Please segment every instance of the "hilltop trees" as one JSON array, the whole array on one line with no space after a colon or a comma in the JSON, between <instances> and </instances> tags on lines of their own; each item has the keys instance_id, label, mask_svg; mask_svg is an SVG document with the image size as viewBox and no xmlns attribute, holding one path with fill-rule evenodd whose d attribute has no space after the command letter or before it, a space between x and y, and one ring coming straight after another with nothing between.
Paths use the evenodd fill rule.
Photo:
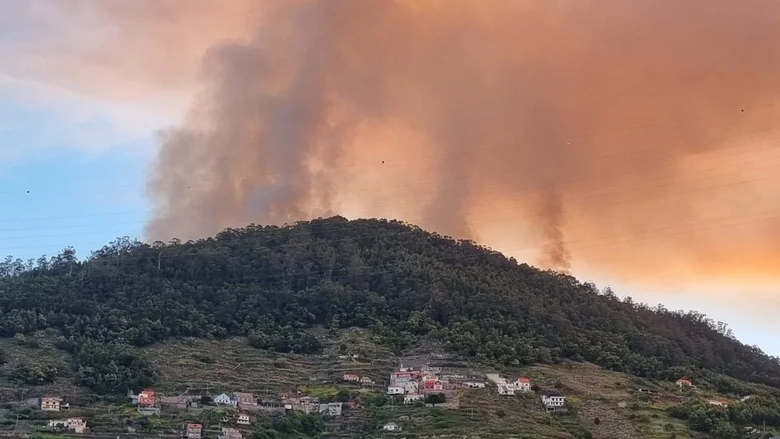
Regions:
<instances>
[{"instance_id":1,"label":"hilltop trees","mask_svg":"<svg viewBox=\"0 0 780 439\"><path fill-rule=\"evenodd\" d=\"M438 339L452 350L481 361L507 365L556 362L563 358L592 361L607 368L655 378L701 377L708 370L780 388L780 366L777 360L734 339L725 325L710 321L703 314L675 312L619 299L611 290L600 291L592 284L579 282L571 276L536 269L468 241L457 241L398 222L374 220L349 221L336 217L281 227L259 226L226 230L215 237L198 241L145 244L122 238L97 251L84 261L78 261L71 248L52 258L26 262L9 258L0 263L0 334L9 337L50 328L62 334L61 346L71 352L78 381L103 391L118 391L152 381L155 373L135 349L174 336L221 338L233 335L248 336L251 344L261 349L307 353L319 351L322 341L308 330L314 327L367 327L398 352L426 337Z\"/></svg>"}]
</instances>

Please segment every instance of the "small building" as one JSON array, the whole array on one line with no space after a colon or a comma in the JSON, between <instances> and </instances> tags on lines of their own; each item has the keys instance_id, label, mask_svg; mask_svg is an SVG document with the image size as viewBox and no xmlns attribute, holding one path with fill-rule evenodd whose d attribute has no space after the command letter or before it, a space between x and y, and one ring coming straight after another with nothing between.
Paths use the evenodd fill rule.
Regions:
<instances>
[{"instance_id":1,"label":"small building","mask_svg":"<svg viewBox=\"0 0 780 439\"><path fill-rule=\"evenodd\" d=\"M406 392L405 391L404 387L392 386L387 388L387 394L392 395L402 395Z\"/></svg>"},{"instance_id":2,"label":"small building","mask_svg":"<svg viewBox=\"0 0 780 439\"><path fill-rule=\"evenodd\" d=\"M360 381L360 377L358 375L354 374L344 374L343 376L343 380L345 381L356 382Z\"/></svg>"},{"instance_id":3,"label":"small building","mask_svg":"<svg viewBox=\"0 0 780 439\"><path fill-rule=\"evenodd\" d=\"M464 387L471 389L483 389L487 386L484 382L470 381L469 382L465 382L463 383Z\"/></svg>"},{"instance_id":4,"label":"small building","mask_svg":"<svg viewBox=\"0 0 780 439\"><path fill-rule=\"evenodd\" d=\"M402 429L395 423L391 422L383 425L383 430L386 431L399 431Z\"/></svg>"},{"instance_id":5,"label":"small building","mask_svg":"<svg viewBox=\"0 0 780 439\"><path fill-rule=\"evenodd\" d=\"M361 384L372 385L376 383L369 377L361 377L360 380L360 382Z\"/></svg>"},{"instance_id":6,"label":"small building","mask_svg":"<svg viewBox=\"0 0 780 439\"><path fill-rule=\"evenodd\" d=\"M320 404L319 409L319 413L322 414L333 417L337 417L342 415L342 411L343 403L339 402L334 403Z\"/></svg>"},{"instance_id":7,"label":"small building","mask_svg":"<svg viewBox=\"0 0 780 439\"><path fill-rule=\"evenodd\" d=\"M690 387L692 386L692 382L688 379L684 377L682 378L681 378L676 381L676 385L681 388L686 387Z\"/></svg>"},{"instance_id":8,"label":"small building","mask_svg":"<svg viewBox=\"0 0 780 439\"><path fill-rule=\"evenodd\" d=\"M240 392L235 392L232 399L236 402L238 406L257 406L257 401L253 394Z\"/></svg>"},{"instance_id":9,"label":"small building","mask_svg":"<svg viewBox=\"0 0 780 439\"><path fill-rule=\"evenodd\" d=\"M443 385L441 381L439 380L428 380L424 381L424 386L423 386L425 391L436 391L443 390Z\"/></svg>"},{"instance_id":10,"label":"small building","mask_svg":"<svg viewBox=\"0 0 780 439\"><path fill-rule=\"evenodd\" d=\"M138 405L148 407L156 405L155 391L150 389L146 389L138 394Z\"/></svg>"},{"instance_id":11,"label":"small building","mask_svg":"<svg viewBox=\"0 0 780 439\"><path fill-rule=\"evenodd\" d=\"M159 407L153 406L143 406L139 404L137 408L138 413L144 416L151 416L155 415L159 416L161 411Z\"/></svg>"},{"instance_id":12,"label":"small building","mask_svg":"<svg viewBox=\"0 0 780 439\"><path fill-rule=\"evenodd\" d=\"M407 404L412 404L416 402L416 401L420 401L423 400L423 395L415 393L410 393L404 396L404 403Z\"/></svg>"},{"instance_id":13,"label":"small building","mask_svg":"<svg viewBox=\"0 0 780 439\"><path fill-rule=\"evenodd\" d=\"M67 420L69 430L77 434L83 434L87 426L87 422L81 418L71 418Z\"/></svg>"},{"instance_id":14,"label":"small building","mask_svg":"<svg viewBox=\"0 0 780 439\"><path fill-rule=\"evenodd\" d=\"M395 372L391 374L391 381L392 385L397 386L402 385L409 381L413 380L414 376L412 372Z\"/></svg>"},{"instance_id":15,"label":"small building","mask_svg":"<svg viewBox=\"0 0 780 439\"><path fill-rule=\"evenodd\" d=\"M213 401L216 405L223 406L230 406L234 407L237 405L237 401L229 395L225 393L222 393L214 398Z\"/></svg>"},{"instance_id":16,"label":"small building","mask_svg":"<svg viewBox=\"0 0 780 439\"><path fill-rule=\"evenodd\" d=\"M515 390L514 385L506 383L502 383L504 384L497 384L497 391L499 395L506 396L514 396L515 394Z\"/></svg>"},{"instance_id":17,"label":"small building","mask_svg":"<svg viewBox=\"0 0 780 439\"><path fill-rule=\"evenodd\" d=\"M519 377L515 383L515 390L523 392L530 392L531 390L532 385L530 379L526 377Z\"/></svg>"},{"instance_id":18,"label":"small building","mask_svg":"<svg viewBox=\"0 0 780 439\"><path fill-rule=\"evenodd\" d=\"M202 424L196 423L187 423L185 429L185 435L186 439L201 439L202 435Z\"/></svg>"},{"instance_id":19,"label":"small building","mask_svg":"<svg viewBox=\"0 0 780 439\"><path fill-rule=\"evenodd\" d=\"M238 430L233 428L228 428L224 427L223 426L221 436L220 434L219 439L243 439L243 437L242 433Z\"/></svg>"},{"instance_id":20,"label":"small building","mask_svg":"<svg viewBox=\"0 0 780 439\"><path fill-rule=\"evenodd\" d=\"M60 407L62 399L57 397L42 397L41 400L40 407L42 411L60 411Z\"/></svg>"},{"instance_id":21,"label":"small building","mask_svg":"<svg viewBox=\"0 0 780 439\"><path fill-rule=\"evenodd\" d=\"M415 381L410 381L406 383L403 386L406 393L411 393L413 394L418 393L419 389L419 384Z\"/></svg>"},{"instance_id":22,"label":"small building","mask_svg":"<svg viewBox=\"0 0 780 439\"><path fill-rule=\"evenodd\" d=\"M250 417L247 413L242 413L237 416L237 424L242 425L251 425Z\"/></svg>"},{"instance_id":23,"label":"small building","mask_svg":"<svg viewBox=\"0 0 780 439\"><path fill-rule=\"evenodd\" d=\"M550 412L557 411L565 407L566 397L555 393L548 393L540 395L541 401L547 411Z\"/></svg>"},{"instance_id":24,"label":"small building","mask_svg":"<svg viewBox=\"0 0 780 439\"><path fill-rule=\"evenodd\" d=\"M68 421L66 420L50 420L48 423L48 427L57 428L67 428L68 426Z\"/></svg>"},{"instance_id":25,"label":"small building","mask_svg":"<svg viewBox=\"0 0 780 439\"><path fill-rule=\"evenodd\" d=\"M342 415L343 405L341 402L335 402L333 403L329 403L328 406L328 415L331 416L340 416Z\"/></svg>"}]
</instances>

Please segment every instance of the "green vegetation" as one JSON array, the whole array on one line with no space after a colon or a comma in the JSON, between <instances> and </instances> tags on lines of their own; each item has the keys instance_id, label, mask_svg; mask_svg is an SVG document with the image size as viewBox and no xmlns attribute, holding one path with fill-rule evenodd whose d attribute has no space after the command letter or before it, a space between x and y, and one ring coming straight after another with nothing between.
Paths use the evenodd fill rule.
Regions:
<instances>
[{"instance_id":1,"label":"green vegetation","mask_svg":"<svg viewBox=\"0 0 780 439\"><path fill-rule=\"evenodd\" d=\"M323 418L319 415L303 414L296 414L290 415L278 414L271 417L270 421L256 429L252 436L253 439L301 439L318 437L325 432L325 423Z\"/></svg>"},{"instance_id":2,"label":"green vegetation","mask_svg":"<svg viewBox=\"0 0 780 439\"><path fill-rule=\"evenodd\" d=\"M667 411L675 418L686 420L692 429L710 434L715 437L729 439L742 437L746 426L761 426L780 427L780 405L776 399L764 397L754 397L742 402L731 403L727 408L710 404L700 398L692 399L682 404L669 407Z\"/></svg>"},{"instance_id":3,"label":"green vegetation","mask_svg":"<svg viewBox=\"0 0 780 439\"><path fill-rule=\"evenodd\" d=\"M373 220L349 221L336 217L282 227L260 226L226 230L214 238L197 241L147 244L121 239L93 253L86 261L77 260L71 248L52 258L26 262L9 258L0 267L0 333L9 337L51 328L63 334L60 346L72 354L77 381L102 392L116 392L150 383L155 374L135 349L172 337L224 338L231 335L247 336L252 346L284 352L314 353L322 348L322 341L305 329L320 326L332 328L368 328L398 352L424 339L437 339L450 350L486 363L509 366L557 362L565 358L590 361L610 369L658 379L675 379L683 375L699 380L715 380L720 374L780 388L780 365L777 360L732 338L727 328L696 312L682 313L620 299L610 290L599 291L595 286L558 273L541 271L468 241L457 241L398 222Z\"/></svg>"}]
</instances>

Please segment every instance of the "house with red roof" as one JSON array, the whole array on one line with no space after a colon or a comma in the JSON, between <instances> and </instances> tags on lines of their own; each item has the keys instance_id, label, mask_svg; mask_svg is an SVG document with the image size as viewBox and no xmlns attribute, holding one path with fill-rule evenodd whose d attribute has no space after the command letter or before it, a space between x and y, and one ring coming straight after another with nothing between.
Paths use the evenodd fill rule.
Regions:
<instances>
[{"instance_id":1,"label":"house with red roof","mask_svg":"<svg viewBox=\"0 0 780 439\"><path fill-rule=\"evenodd\" d=\"M139 406L146 407L154 406L156 404L155 391L150 389L145 389L138 394L138 402Z\"/></svg>"},{"instance_id":2,"label":"house with red roof","mask_svg":"<svg viewBox=\"0 0 780 439\"><path fill-rule=\"evenodd\" d=\"M443 390L443 383L439 380L427 380L423 382L423 390L426 391L439 391Z\"/></svg>"},{"instance_id":3,"label":"house with red roof","mask_svg":"<svg viewBox=\"0 0 780 439\"><path fill-rule=\"evenodd\" d=\"M526 377L519 377L515 383L514 382L516 391L526 392L530 392L532 384L530 379Z\"/></svg>"}]
</instances>

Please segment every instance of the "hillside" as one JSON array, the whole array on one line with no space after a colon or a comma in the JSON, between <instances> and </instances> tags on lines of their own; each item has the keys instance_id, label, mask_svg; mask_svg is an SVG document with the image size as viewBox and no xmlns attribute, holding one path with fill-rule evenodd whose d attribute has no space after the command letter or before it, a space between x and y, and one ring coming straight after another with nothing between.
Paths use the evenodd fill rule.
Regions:
<instances>
[{"instance_id":1,"label":"hillside","mask_svg":"<svg viewBox=\"0 0 780 439\"><path fill-rule=\"evenodd\" d=\"M761 391L773 398L780 393L780 365L777 360L739 342L701 314L674 312L638 304L565 275L537 269L470 242L453 240L400 222L373 220L350 221L337 217L281 227L271 226L229 230L201 241L145 244L120 239L80 262L71 248L52 258L27 263L9 258L0 267L0 333L22 346L31 341L31 334L47 334L56 349L69 355L14 369L14 381L40 385L65 378L98 393L123 393L127 389L171 381L152 353L170 339L225 340L243 336L254 350L318 355L340 331L350 328L364 329L386 353L377 356L381 363L426 343L435 343L441 350L489 368L504 369L557 365L567 361L594 363L616 373L626 373L652 380L671 381L685 375L714 391L739 396ZM220 377L224 386L241 375ZM319 368L315 360L308 370Z\"/></svg>"}]
</instances>

